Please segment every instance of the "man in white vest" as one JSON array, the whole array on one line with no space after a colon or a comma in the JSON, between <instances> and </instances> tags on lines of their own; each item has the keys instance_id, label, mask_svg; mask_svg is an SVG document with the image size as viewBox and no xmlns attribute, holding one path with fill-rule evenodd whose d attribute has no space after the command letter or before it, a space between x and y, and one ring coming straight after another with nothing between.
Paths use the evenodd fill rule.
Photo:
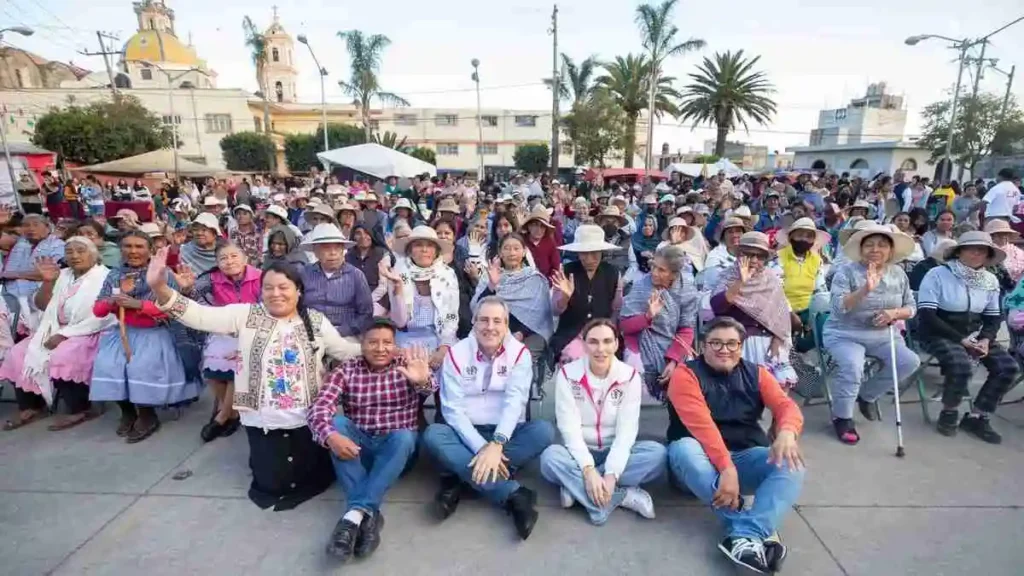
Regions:
<instances>
[{"instance_id":1,"label":"man in white vest","mask_svg":"<svg viewBox=\"0 0 1024 576\"><path fill-rule=\"evenodd\" d=\"M537 420L526 422L525 417L533 373L532 356L525 346L510 335L508 327L509 312L505 303L495 295L481 299L474 317L474 333L449 349L442 368L440 410L445 423L431 424L423 434L423 445L444 470L455 476L442 477L442 488L437 497L438 512L442 519L451 515L458 506L461 483L468 484L494 505L504 508L512 517L519 536L525 540L531 533L538 516L535 506L536 494L510 477L514 471L540 455L554 441L555 431L550 422Z\"/></svg>"}]
</instances>

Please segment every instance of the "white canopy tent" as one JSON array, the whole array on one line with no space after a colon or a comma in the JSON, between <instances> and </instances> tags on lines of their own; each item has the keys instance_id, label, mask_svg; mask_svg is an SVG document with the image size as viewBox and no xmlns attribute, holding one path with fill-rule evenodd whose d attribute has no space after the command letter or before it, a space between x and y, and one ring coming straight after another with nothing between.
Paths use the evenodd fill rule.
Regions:
<instances>
[{"instance_id":1,"label":"white canopy tent","mask_svg":"<svg viewBox=\"0 0 1024 576\"><path fill-rule=\"evenodd\" d=\"M409 178L426 173L432 176L437 175L436 166L393 149L374 143L367 143L322 152L317 154L318 159L326 163L339 165L383 179L389 176Z\"/></svg>"},{"instance_id":2,"label":"white canopy tent","mask_svg":"<svg viewBox=\"0 0 1024 576\"><path fill-rule=\"evenodd\" d=\"M678 172L691 177L698 177L702 172L709 176L717 174L720 170L725 172L726 177L732 178L742 176L745 172L729 160L724 157L713 164L689 163L674 163L665 168L664 172L670 174L674 172Z\"/></svg>"}]
</instances>

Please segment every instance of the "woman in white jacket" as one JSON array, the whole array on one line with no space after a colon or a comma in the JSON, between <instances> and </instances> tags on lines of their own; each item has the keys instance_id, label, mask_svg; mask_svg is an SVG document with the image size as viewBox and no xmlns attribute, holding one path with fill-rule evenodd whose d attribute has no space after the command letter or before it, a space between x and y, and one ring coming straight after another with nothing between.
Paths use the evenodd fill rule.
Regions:
<instances>
[{"instance_id":1,"label":"woman in white jacket","mask_svg":"<svg viewBox=\"0 0 1024 576\"><path fill-rule=\"evenodd\" d=\"M622 506L650 519L655 517L652 498L640 485L658 479L666 470L666 447L655 441L637 441L641 403L642 375L615 356L621 348L621 340L611 319L594 319L580 331L586 352L585 356L562 367L556 375L556 421L565 445L552 445L543 452L540 459L541 471L545 479L560 486L562 507L569 508L577 501L588 511L592 524L603 525L616 507Z\"/></svg>"}]
</instances>

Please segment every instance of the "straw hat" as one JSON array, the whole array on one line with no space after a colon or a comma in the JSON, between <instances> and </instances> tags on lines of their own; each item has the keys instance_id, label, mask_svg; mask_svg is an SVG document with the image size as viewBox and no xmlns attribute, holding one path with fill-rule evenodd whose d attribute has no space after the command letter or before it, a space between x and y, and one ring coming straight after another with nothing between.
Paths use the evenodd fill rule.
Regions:
<instances>
[{"instance_id":1,"label":"straw hat","mask_svg":"<svg viewBox=\"0 0 1024 576\"><path fill-rule=\"evenodd\" d=\"M1014 230L1006 221L999 219L994 219L986 223L984 227L984 232L988 233L992 237L996 234L1010 234L1014 237L1011 241L1017 240L1021 235L1018 231Z\"/></svg>"},{"instance_id":2,"label":"straw hat","mask_svg":"<svg viewBox=\"0 0 1024 576\"><path fill-rule=\"evenodd\" d=\"M550 222L550 211L542 205L536 205L527 216L521 226L521 230L526 230L528 226L531 222L538 221L551 230L555 228Z\"/></svg>"},{"instance_id":3,"label":"straw hat","mask_svg":"<svg viewBox=\"0 0 1024 576\"><path fill-rule=\"evenodd\" d=\"M786 229L785 234L777 235L776 238L777 245L781 248L789 244L789 237L792 232L799 230L805 230L815 232L815 241L812 250L817 250L828 244L831 240L831 235L824 231L818 229L812 219L808 217L803 217L795 221Z\"/></svg>"},{"instance_id":4,"label":"straw hat","mask_svg":"<svg viewBox=\"0 0 1024 576\"><path fill-rule=\"evenodd\" d=\"M936 242L931 253L927 255L940 263L946 262L945 261L946 252L955 247L957 243L953 238L942 238Z\"/></svg>"},{"instance_id":5,"label":"straw hat","mask_svg":"<svg viewBox=\"0 0 1024 576\"><path fill-rule=\"evenodd\" d=\"M158 224L152 222L148 222L143 224L138 229L145 234L151 237L159 237L163 236L163 232Z\"/></svg>"},{"instance_id":6,"label":"straw hat","mask_svg":"<svg viewBox=\"0 0 1024 576\"><path fill-rule=\"evenodd\" d=\"M845 210L847 214L856 208L864 208L869 216L873 207L866 200L860 199L848 206Z\"/></svg>"},{"instance_id":7,"label":"straw hat","mask_svg":"<svg viewBox=\"0 0 1024 576\"><path fill-rule=\"evenodd\" d=\"M945 251L944 260L950 260L956 257L960 249L964 247L975 246L980 246L989 248L990 257L986 262L985 266L994 266L999 264L1006 258L1006 253L992 242L991 236L988 232L982 231L972 231L963 233L958 239L956 244Z\"/></svg>"},{"instance_id":8,"label":"straw hat","mask_svg":"<svg viewBox=\"0 0 1024 576\"><path fill-rule=\"evenodd\" d=\"M560 250L579 253L594 252L598 252L608 250L619 250L620 247L605 241L604 231L598 226L593 224L582 224L576 228L574 242L559 247Z\"/></svg>"},{"instance_id":9,"label":"straw hat","mask_svg":"<svg viewBox=\"0 0 1024 576\"><path fill-rule=\"evenodd\" d=\"M330 206L326 204L318 204L311 210L308 212L326 217L332 221L336 218L334 212Z\"/></svg>"},{"instance_id":10,"label":"straw hat","mask_svg":"<svg viewBox=\"0 0 1024 576\"><path fill-rule=\"evenodd\" d=\"M749 230L749 224L742 219L732 216L723 220L715 232L715 238L716 242L721 242L721 238L725 230L738 227L744 229L744 231Z\"/></svg>"},{"instance_id":11,"label":"straw hat","mask_svg":"<svg viewBox=\"0 0 1024 576\"><path fill-rule=\"evenodd\" d=\"M244 203L236 205L232 210L232 213L235 214L240 211L246 211L253 215L254 212L252 207L247 204Z\"/></svg>"},{"instance_id":12,"label":"straw hat","mask_svg":"<svg viewBox=\"0 0 1024 576\"><path fill-rule=\"evenodd\" d=\"M356 197L360 203L368 203L370 202L379 203L379 200L376 194L372 193L367 193L361 197Z\"/></svg>"},{"instance_id":13,"label":"straw hat","mask_svg":"<svg viewBox=\"0 0 1024 576\"><path fill-rule=\"evenodd\" d=\"M619 227L624 226L627 222L626 218L621 213L617 207L613 206L608 206L601 211L594 220L599 221L603 218L614 217L618 222Z\"/></svg>"},{"instance_id":14,"label":"straw hat","mask_svg":"<svg viewBox=\"0 0 1024 576\"><path fill-rule=\"evenodd\" d=\"M761 232L753 231L743 233L737 246L740 248L756 249L765 252L769 258L774 255L774 251L770 248L770 241L767 235Z\"/></svg>"},{"instance_id":15,"label":"straw hat","mask_svg":"<svg viewBox=\"0 0 1024 576\"><path fill-rule=\"evenodd\" d=\"M109 219L112 220L124 219L133 225L138 225L139 221L138 214L134 210L126 208L122 208L117 211L114 217Z\"/></svg>"},{"instance_id":16,"label":"straw hat","mask_svg":"<svg viewBox=\"0 0 1024 576\"><path fill-rule=\"evenodd\" d=\"M214 231L218 235L222 234L218 219L218 218L212 214L208 213L200 213L191 223L192 226L199 225Z\"/></svg>"},{"instance_id":17,"label":"straw hat","mask_svg":"<svg viewBox=\"0 0 1024 576\"><path fill-rule=\"evenodd\" d=\"M840 245L845 245L852 235L857 231L871 225L875 224L875 222L859 217L852 217L847 222L843 229L839 230L839 237Z\"/></svg>"},{"instance_id":18,"label":"straw hat","mask_svg":"<svg viewBox=\"0 0 1024 576\"><path fill-rule=\"evenodd\" d=\"M675 227L682 227L684 235L684 242L690 240L695 236L696 232L695 228L689 226L683 218L679 217L674 217L669 222L662 234L662 239L668 241L670 236L670 230Z\"/></svg>"},{"instance_id":19,"label":"straw hat","mask_svg":"<svg viewBox=\"0 0 1024 576\"><path fill-rule=\"evenodd\" d=\"M358 214L359 210L359 206L352 202L343 202L338 205L336 212L341 213L339 212L349 211Z\"/></svg>"},{"instance_id":20,"label":"straw hat","mask_svg":"<svg viewBox=\"0 0 1024 576\"><path fill-rule=\"evenodd\" d=\"M735 209L731 212L730 216L736 218L740 218L748 221L752 219L753 217L752 213L748 205L742 205Z\"/></svg>"},{"instance_id":21,"label":"straw hat","mask_svg":"<svg viewBox=\"0 0 1024 576\"><path fill-rule=\"evenodd\" d=\"M449 197L450 198L445 198L439 202L435 212L439 212L437 213L446 212L456 214L460 213L459 207L457 203L454 199Z\"/></svg>"},{"instance_id":22,"label":"straw hat","mask_svg":"<svg viewBox=\"0 0 1024 576\"><path fill-rule=\"evenodd\" d=\"M869 220L867 225L857 229L843 246L844 253L848 259L854 262L861 262L861 245L863 240L869 236L878 235L884 236L892 242L893 248L890 262L900 262L913 253L915 246L915 241L909 236L899 231L894 227L878 224Z\"/></svg>"},{"instance_id":23,"label":"straw hat","mask_svg":"<svg viewBox=\"0 0 1024 576\"><path fill-rule=\"evenodd\" d=\"M272 205L265 210L265 214L270 214L280 218L283 222L287 223L289 220L287 211L283 207L276 205Z\"/></svg>"},{"instance_id":24,"label":"straw hat","mask_svg":"<svg viewBox=\"0 0 1024 576\"><path fill-rule=\"evenodd\" d=\"M311 250L315 245L336 244L341 244L347 248L353 246L354 242L348 240L337 226L332 223L320 223L302 240L301 245L305 250Z\"/></svg>"},{"instance_id":25,"label":"straw hat","mask_svg":"<svg viewBox=\"0 0 1024 576\"><path fill-rule=\"evenodd\" d=\"M407 254L408 249L414 241L420 240L425 241L429 241L437 246L439 255L449 253L453 248L451 243L439 239L435 230L429 226L425 225L419 225L412 229L411 233L407 236L401 239L394 240L393 245L394 252L400 254Z\"/></svg>"},{"instance_id":26,"label":"straw hat","mask_svg":"<svg viewBox=\"0 0 1024 576\"><path fill-rule=\"evenodd\" d=\"M212 194L205 197L202 205L205 207L226 206L227 202L218 198Z\"/></svg>"},{"instance_id":27,"label":"straw hat","mask_svg":"<svg viewBox=\"0 0 1024 576\"><path fill-rule=\"evenodd\" d=\"M398 199L393 206L393 211L401 208L407 209L414 212L414 207L409 199L404 197Z\"/></svg>"}]
</instances>

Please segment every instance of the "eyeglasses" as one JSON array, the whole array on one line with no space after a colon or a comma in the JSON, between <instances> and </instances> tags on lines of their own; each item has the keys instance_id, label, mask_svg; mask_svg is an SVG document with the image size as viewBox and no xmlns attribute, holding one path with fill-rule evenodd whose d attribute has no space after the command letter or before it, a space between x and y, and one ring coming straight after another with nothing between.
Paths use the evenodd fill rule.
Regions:
<instances>
[{"instance_id":1,"label":"eyeglasses","mask_svg":"<svg viewBox=\"0 0 1024 576\"><path fill-rule=\"evenodd\" d=\"M724 341L715 339L707 341L707 346L714 351L719 352L724 348L730 352L735 352L740 349L742 343L737 340Z\"/></svg>"}]
</instances>

